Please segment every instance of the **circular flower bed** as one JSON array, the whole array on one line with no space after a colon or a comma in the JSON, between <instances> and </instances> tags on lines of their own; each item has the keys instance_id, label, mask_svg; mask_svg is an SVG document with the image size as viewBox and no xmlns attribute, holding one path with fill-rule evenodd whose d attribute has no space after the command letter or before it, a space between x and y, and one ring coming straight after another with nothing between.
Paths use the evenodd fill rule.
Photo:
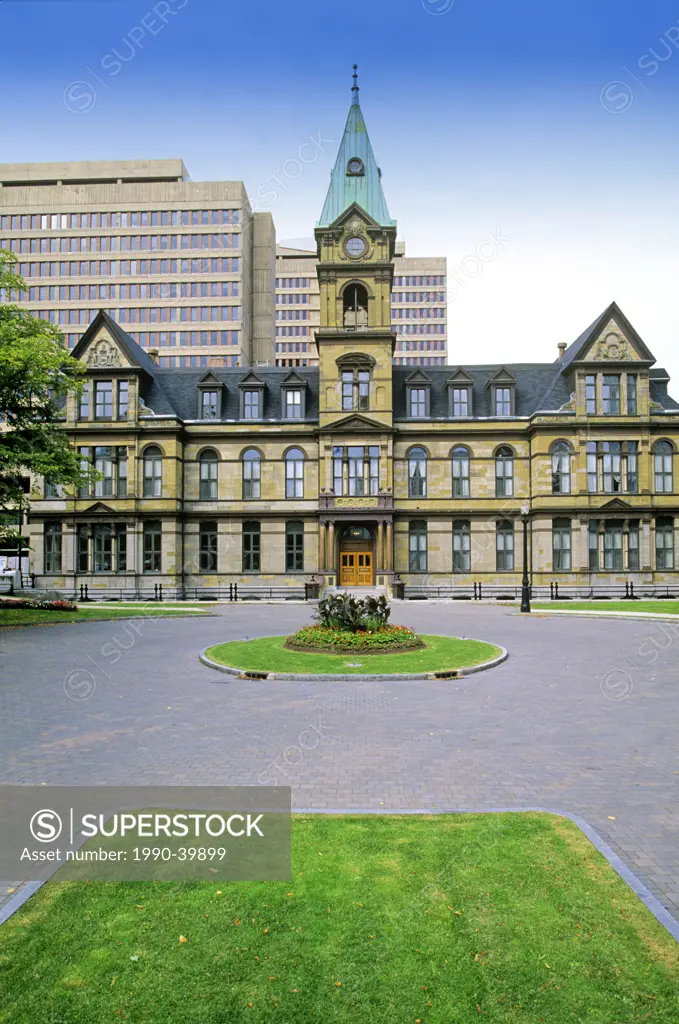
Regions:
<instances>
[{"instance_id":1,"label":"circular flower bed","mask_svg":"<svg viewBox=\"0 0 679 1024\"><path fill-rule=\"evenodd\" d=\"M330 628L322 625L314 625L305 627L286 639L284 646L290 650L341 653L345 652L386 653L394 653L420 649L426 646L413 630L406 627L385 625L371 631L353 631Z\"/></svg>"}]
</instances>

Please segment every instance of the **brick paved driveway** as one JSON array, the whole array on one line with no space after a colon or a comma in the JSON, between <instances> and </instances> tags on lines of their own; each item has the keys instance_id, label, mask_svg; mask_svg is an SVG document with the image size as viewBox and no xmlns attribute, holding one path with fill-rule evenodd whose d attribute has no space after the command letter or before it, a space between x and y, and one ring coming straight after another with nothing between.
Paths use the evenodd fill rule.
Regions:
<instances>
[{"instance_id":1,"label":"brick paved driveway","mask_svg":"<svg viewBox=\"0 0 679 1024\"><path fill-rule=\"evenodd\" d=\"M679 624L519 616L515 610L484 606L407 604L394 608L393 619L422 630L494 640L510 650L507 663L459 682L317 683L234 681L197 663L199 649L221 640L288 632L310 620L306 606L223 606L217 618L91 623L0 631L0 780L28 784L291 784L297 807L376 808L543 806L579 814L589 822L676 917L679 906Z\"/></svg>"}]
</instances>

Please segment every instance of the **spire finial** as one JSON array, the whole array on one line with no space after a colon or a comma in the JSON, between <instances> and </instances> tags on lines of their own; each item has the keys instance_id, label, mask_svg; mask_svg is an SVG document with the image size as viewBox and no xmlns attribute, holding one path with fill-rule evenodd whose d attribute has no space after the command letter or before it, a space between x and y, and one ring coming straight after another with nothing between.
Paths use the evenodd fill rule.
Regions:
<instances>
[{"instance_id":1,"label":"spire finial","mask_svg":"<svg viewBox=\"0 0 679 1024\"><path fill-rule=\"evenodd\" d=\"M352 103L358 104L359 100L358 97L359 91L357 69L359 65L355 64L353 66L353 75L352 98Z\"/></svg>"}]
</instances>

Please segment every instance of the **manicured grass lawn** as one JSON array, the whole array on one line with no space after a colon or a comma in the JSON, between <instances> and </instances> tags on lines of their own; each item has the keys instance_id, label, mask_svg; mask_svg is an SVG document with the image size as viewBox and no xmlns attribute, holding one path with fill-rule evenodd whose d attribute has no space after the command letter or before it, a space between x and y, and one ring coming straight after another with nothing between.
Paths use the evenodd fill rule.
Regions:
<instances>
[{"instance_id":1,"label":"manicured grass lawn","mask_svg":"<svg viewBox=\"0 0 679 1024\"><path fill-rule=\"evenodd\" d=\"M542 813L457 816L297 817L294 822L292 881L280 883L153 884L49 883L0 929L0 1022L15 1024L97 1024L125 1020L133 1024L323 1024L330 1022L397 1024L580 1024L671 1024L679 1020L679 947L570 821Z\"/></svg>"},{"instance_id":2,"label":"manicured grass lawn","mask_svg":"<svg viewBox=\"0 0 679 1024\"><path fill-rule=\"evenodd\" d=\"M215 646L206 651L208 657L230 667L253 671L305 674L357 674L407 673L442 671L472 666L499 656L501 650L494 645L474 640L461 640L457 638L425 635L421 637L428 647L415 651L391 654L365 654L356 652L340 654L311 653L295 652L284 648L285 637L268 637L245 641L235 641Z\"/></svg>"},{"instance_id":3,"label":"manicured grass lawn","mask_svg":"<svg viewBox=\"0 0 679 1024\"><path fill-rule=\"evenodd\" d=\"M164 616L162 617L209 614L200 609L169 607L154 604L145 606L127 607L116 605L111 607L93 608L80 606L77 612L41 610L0 608L0 626L19 626L52 623L69 623L93 620Z\"/></svg>"},{"instance_id":4,"label":"manicured grass lawn","mask_svg":"<svg viewBox=\"0 0 679 1024\"><path fill-rule=\"evenodd\" d=\"M559 610L637 612L679 615L679 600L655 600L647 601L639 600L617 601L553 601L541 603L533 603L532 608L543 610L555 609Z\"/></svg>"}]
</instances>

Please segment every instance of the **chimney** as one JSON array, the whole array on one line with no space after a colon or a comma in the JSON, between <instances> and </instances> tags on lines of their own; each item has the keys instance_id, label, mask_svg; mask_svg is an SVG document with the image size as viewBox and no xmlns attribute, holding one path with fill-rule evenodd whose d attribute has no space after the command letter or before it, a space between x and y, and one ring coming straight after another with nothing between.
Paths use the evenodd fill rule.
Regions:
<instances>
[{"instance_id":1,"label":"chimney","mask_svg":"<svg viewBox=\"0 0 679 1024\"><path fill-rule=\"evenodd\" d=\"M558 343L558 348L559 354L558 358L560 361L563 357L566 350L568 346L566 342Z\"/></svg>"},{"instance_id":2,"label":"chimney","mask_svg":"<svg viewBox=\"0 0 679 1024\"><path fill-rule=\"evenodd\" d=\"M159 352L156 348L147 350L147 354L152 361L156 366L159 366Z\"/></svg>"}]
</instances>

